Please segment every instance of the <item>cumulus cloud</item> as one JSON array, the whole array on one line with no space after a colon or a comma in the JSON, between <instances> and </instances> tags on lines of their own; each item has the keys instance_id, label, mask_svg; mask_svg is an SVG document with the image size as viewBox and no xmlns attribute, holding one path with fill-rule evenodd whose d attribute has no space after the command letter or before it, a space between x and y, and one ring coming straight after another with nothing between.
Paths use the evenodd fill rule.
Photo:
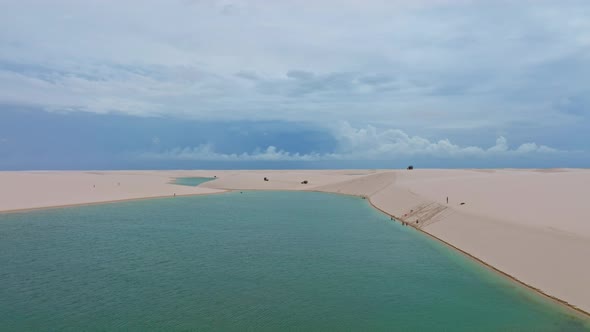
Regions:
<instances>
[{"instance_id":1,"label":"cumulus cloud","mask_svg":"<svg viewBox=\"0 0 590 332\"><path fill-rule=\"evenodd\" d=\"M175 148L162 153L146 153L142 155L147 158L186 160L213 161L308 161L321 160L324 156L317 154L306 154L292 153L281 150L273 146L269 146L263 150L258 149L251 153L244 152L239 154L233 153L228 154L216 152L211 144L203 144L193 147Z\"/></svg>"},{"instance_id":2,"label":"cumulus cloud","mask_svg":"<svg viewBox=\"0 0 590 332\"><path fill-rule=\"evenodd\" d=\"M341 160L393 160L400 157L415 156L426 156L458 158L473 157L481 158L497 156L524 156L532 154L546 154L560 152L555 149L534 143L525 143L515 148L510 148L506 138L501 136L497 139L495 145L490 147L464 146L454 144L447 139L433 141L417 136L411 136L399 129L392 129L380 130L372 126L367 126L363 128L354 128L349 123L343 122L333 129L334 138L338 141L338 150L327 153L311 153L305 154L293 153L271 146L251 152L225 154L215 151L214 146L210 144L204 144L194 147L177 148L162 152L154 153L145 153L142 157L159 159L182 160L215 161L308 161Z\"/></svg>"}]
</instances>

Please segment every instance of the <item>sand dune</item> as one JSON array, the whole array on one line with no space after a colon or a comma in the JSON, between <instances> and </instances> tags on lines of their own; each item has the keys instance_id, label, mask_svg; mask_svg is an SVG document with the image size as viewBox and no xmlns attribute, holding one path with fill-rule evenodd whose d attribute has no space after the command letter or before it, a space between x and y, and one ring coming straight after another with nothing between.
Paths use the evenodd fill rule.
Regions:
<instances>
[{"instance_id":1,"label":"sand dune","mask_svg":"<svg viewBox=\"0 0 590 332\"><path fill-rule=\"evenodd\" d=\"M365 170L322 170L274 171L268 170L246 171L130 171L96 172L0 172L0 211L14 210L151 197L218 193L227 190L310 190L364 196L377 208L456 247L529 285L590 313L590 264L586 263L590 254L590 170L555 169L551 170L504 170ZM171 178L184 176L217 176L216 180L193 187L170 184Z\"/></svg>"}]
</instances>

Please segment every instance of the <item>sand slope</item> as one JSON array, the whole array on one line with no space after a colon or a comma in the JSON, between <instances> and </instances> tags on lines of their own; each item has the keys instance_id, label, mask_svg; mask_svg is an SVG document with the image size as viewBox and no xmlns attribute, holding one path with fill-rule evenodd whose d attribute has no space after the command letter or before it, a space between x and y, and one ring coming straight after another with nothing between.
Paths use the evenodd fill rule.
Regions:
<instances>
[{"instance_id":1,"label":"sand slope","mask_svg":"<svg viewBox=\"0 0 590 332\"><path fill-rule=\"evenodd\" d=\"M362 196L368 199L375 207L443 240L527 284L584 310L590 312L590 237L590 170L566 170L370 170L226 171L142 171L92 172L0 172L0 211L162 196L218 193L227 190L310 190ZM219 179L193 187L180 186L168 183L175 176L215 176ZM306 179L309 184L300 184Z\"/></svg>"}]
</instances>

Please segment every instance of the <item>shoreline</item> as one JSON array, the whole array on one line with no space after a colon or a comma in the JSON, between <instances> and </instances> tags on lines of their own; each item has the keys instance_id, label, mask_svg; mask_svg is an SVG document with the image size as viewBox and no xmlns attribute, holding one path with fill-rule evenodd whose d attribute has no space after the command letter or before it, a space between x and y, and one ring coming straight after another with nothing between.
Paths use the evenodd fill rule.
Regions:
<instances>
[{"instance_id":1,"label":"shoreline","mask_svg":"<svg viewBox=\"0 0 590 332\"><path fill-rule=\"evenodd\" d=\"M151 196L132 198L128 198L115 200L101 201L83 203L79 203L59 205L38 207L32 208L28 208L8 210L0 210L0 215L7 214L11 214L33 212L43 210L49 210L67 208L86 206L90 206L107 204L146 200L153 199L158 199L180 197L198 196L211 195L217 195L224 194L229 192L233 192L235 190L228 190L224 191L208 193L200 193L178 194L175 196L167 195L155 196Z\"/></svg>"},{"instance_id":2,"label":"shoreline","mask_svg":"<svg viewBox=\"0 0 590 332\"><path fill-rule=\"evenodd\" d=\"M432 234L429 233L413 225L413 223L409 222L388 213L375 205L370 198L366 198L371 206L378 211L394 219L394 221L407 223L411 227L429 238L436 241L457 252L467 258L506 279L539 295L553 302L558 305L575 313L580 316L590 320L590 313L566 301L546 293L540 289L526 283L513 276L508 273L501 270L473 255Z\"/></svg>"},{"instance_id":3,"label":"shoreline","mask_svg":"<svg viewBox=\"0 0 590 332\"><path fill-rule=\"evenodd\" d=\"M185 194L175 195L178 197L183 197L213 195L217 195L241 191L256 192L256 191L267 192L273 191L282 192L291 192L295 191L328 194L357 197L367 201L370 206L377 211L391 218L398 223L404 222L421 234L451 249L469 259L473 262L493 272L497 275L544 298L582 318L590 320L590 313L564 300L546 293L540 289L524 282L506 272L499 269L479 258L436 236L415 226L410 222L387 212L379 207L367 196L336 192L328 192L320 190L307 189L301 190L252 189L227 189L223 191L215 193L201 193ZM87 206L102 205L154 199L174 198L175 196L165 195L159 196L151 196L114 200L51 206L31 208L8 210L0 211L0 215L8 214L34 212L38 211Z\"/></svg>"}]
</instances>

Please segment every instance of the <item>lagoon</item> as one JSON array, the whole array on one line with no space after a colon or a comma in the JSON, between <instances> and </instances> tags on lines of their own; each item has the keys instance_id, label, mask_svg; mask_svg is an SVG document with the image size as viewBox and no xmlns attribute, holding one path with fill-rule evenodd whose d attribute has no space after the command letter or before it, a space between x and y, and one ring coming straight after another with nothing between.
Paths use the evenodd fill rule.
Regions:
<instances>
[{"instance_id":1,"label":"lagoon","mask_svg":"<svg viewBox=\"0 0 590 332\"><path fill-rule=\"evenodd\" d=\"M26 212L0 215L0 330L286 330L422 330L485 331L511 330L526 331L585 331L590 327L575 313L495 273L409 227L404 227L375 210L366 201L356 197L309 192L233 192L219 195L167 198Z\"/></svg>"},{"instance_id":2,"label":"lagoon","mask_svg":"<svg viewBox=\"0 0 590 332\"><path fill-rule=\"evenodd\" d=\"M200 177L179 177L174 179L173 184L188 186L197 186L205 182L211 181L215 179L216 178Z\"/></svg>"}]
</instances>

